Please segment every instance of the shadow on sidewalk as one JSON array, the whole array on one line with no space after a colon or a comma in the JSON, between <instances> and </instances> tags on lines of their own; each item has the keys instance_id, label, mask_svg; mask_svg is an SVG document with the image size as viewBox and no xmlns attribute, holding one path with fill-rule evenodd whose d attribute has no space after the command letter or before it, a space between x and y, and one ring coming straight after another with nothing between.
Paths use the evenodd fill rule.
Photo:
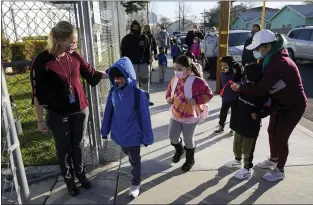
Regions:
<instances>
[{"instance_id":1,"label":"shadow on sidewalk","mask_svg":"<svg viewBox=\"0 0 313 205\"><path fill-rule=\"evenodd\" d=\"M142 162L142 166L143 170L142 176L148 176L152 178L157 174L164 173L163 175L141 185L141 194L148 191L152 188L161 184L169 180L174 177L184 174L180 167L170 172L165 172L172 167L172 163L171 159L174 154L174 150L169 152L168 152L149 160ZM120 173L122 173L120 176L119 189L117 199L117 204L126 204L131 202L132 200L128 195L128 191L130 184L132 178L130 174L131 166L129 166L120 168ZM225 135L217 136L217 138L206 143L202 144L196 148L196 152L199 152L211 146L224 139L231 137L230 135L226 134ZM211 138L214 135L212 134L207 137L203 139L196 141L196 145L200 143ZM180 164L185 160L182 157Z\"/></svg>"},{"instance_id":2,"label":"shadow on sidewalk","mask_svg":"<svg viewBox=\"0 0 313 205\"><path fill-rule=\"evenodd\" d=\"M228 180L225 186L214 193L208 196L197 204L228 204L245 192L256 185L257 187L254 192L243 202L240 204L253 204L261 196L270 189L279 183L279 182L274 183L268 182L262 179L262 177L265 172L262 170L256 169L251 179L247 180L239 180L233 177ZM218 172L214 178L200 185L196 188L183 195L179 197L173 202L170 204L185 204L197 197L210 188L216 185L224 178L230 174L234 172L234 169L229 169L221 167L218 170ZM236 186L241 183L245 183L238 188Z\"/></svg>"}]
</instances>

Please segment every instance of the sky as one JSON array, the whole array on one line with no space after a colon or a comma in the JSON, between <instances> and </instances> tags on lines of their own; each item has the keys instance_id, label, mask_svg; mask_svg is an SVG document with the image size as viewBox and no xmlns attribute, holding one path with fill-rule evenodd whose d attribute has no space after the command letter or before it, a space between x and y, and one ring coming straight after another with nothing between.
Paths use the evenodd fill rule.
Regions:
<instances>
[{"instance_id":1,"label":"sky","mask_svg":"<svg viewBox=\"0 0 313 205\"><path fill-rule=\"evenodd\" d=\"M160 16L164 16L170 18L172 22L173 21L177 20L178 14L178 2L170 1L172 2L166 1L168 2L159 2L153 1L150 5L150 11L155 13L159 16L158 17L159 20ZM208 10L216 6L217 5L217 1L205 1L201 2L197 1L187 2L186 0L186 4L189 6L190 4L190 14L187 15L195 19L195 22L200 22L204 19L203 18L201 14L205 10L203 9ZM285 5L296 4L303 4L303 2L301 1L267 1L266 4L267 7L276 8L281 8ZM258 5L256 6L262 6L262 1L258 1ZM237 1L240 3L249 3L246 1L247 2L241 1Z\"/></svg>"}]
</instances>

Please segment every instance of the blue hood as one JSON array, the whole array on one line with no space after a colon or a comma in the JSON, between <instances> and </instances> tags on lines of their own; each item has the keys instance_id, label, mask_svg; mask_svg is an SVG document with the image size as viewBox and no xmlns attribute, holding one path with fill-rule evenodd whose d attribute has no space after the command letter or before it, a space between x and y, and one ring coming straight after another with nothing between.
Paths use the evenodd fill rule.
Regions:
<instances>
[{"instance_id":1,"label":"blue hood","mask_svg":"<svg viewBox=\"0 0 313 205\"><path fill-rule=\"evenodd\" d=\"M123 74L126 79L127 83L126 87L127 86L131 85L129 86L135 87L136 85L136 74L132 63L129 58L125 57L123 57L116 61L110 68L106 70L107 75L108 74L110 81L111 85L114 86L114 82L113 81L110 77L110 70L113 68L118 68Z\"/></svg>"}]
</instances>

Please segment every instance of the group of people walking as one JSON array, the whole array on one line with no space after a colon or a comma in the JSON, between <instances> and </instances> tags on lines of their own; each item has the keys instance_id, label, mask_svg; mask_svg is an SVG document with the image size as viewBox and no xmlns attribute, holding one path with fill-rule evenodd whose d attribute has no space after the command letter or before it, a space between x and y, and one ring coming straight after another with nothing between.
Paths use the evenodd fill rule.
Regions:
<instances>
[{"instance_id":1,"label":"group of people walking","mask_svg":"<svg viewBox=\"0 0 313 205\"><path fill-rule=\"evenodd\" d=\"M103 138L110 137L115 143L121 146L123 152L128 156L132 169L131 173L133 177L129 195L137 198L140 192L141 174L141 158L140 153L141 145L148 146L153 145L154 137L149 109L149 81L152 57L161 59L160 53L157 58L156 44L149 27L145 26L142 34L140 24L136 21L132 22L130 34L124 37L121 43L121 58L103 73L95 70L75 51L77 39L77 32L73 25L68 22L60 21L50 32L47 48L34 59L31 68L31 82L33 90L33 102L36 110L38 127L41 132L45 134L50 130L55 140L56 152L62 175L70 195L75 196L80 193L75 181L76 176L84 189L88 189L92 186L85 174L82 151L82 140L86 133L88 118L88 103L80 80L82 76L91 86L95 86L103 79L109 79L111 86L105 107L101 131ZM221 59L222 69L222 106L220 116L220 128L214 133L218 134L223 133L228 110L232 109L230 126L234 135L234 160L226 163L225 167L241 167L243 158L243 166L234 176L240 179L250 178L252 172L254 151L261 124L261 118L270 115L269 133L270 151L270 158L257 165L262 168L273 168L263 178L269 181L275 181L285 178L284 168L288 154L288 141L291 133L304 113L307 103L298 69L295 63L288 57L288 53L284 46L285 40L283 36L275 34L267 30L262 30L255 34L246 49L251 50L255 58L261 61L259 64L253 63L246 64L244 68L236 63L229 55ZM165 96L166 102L171 105L168 135L175 152L172 159L173 163L178 163L185 152L187 157L181 168L184 172L189 171L195 163L195 157L196 145L194 139L197 126L208 117L208 104L214 95L203 77L202 68L190 54L177 56L174 65L174 76L168 86ZM166 47L162 47L161 54L166 55ZM43 116L43 109L46 109L46 117ZM212 28L212 36L216 34Z\"/></svg>"}]
</instances>

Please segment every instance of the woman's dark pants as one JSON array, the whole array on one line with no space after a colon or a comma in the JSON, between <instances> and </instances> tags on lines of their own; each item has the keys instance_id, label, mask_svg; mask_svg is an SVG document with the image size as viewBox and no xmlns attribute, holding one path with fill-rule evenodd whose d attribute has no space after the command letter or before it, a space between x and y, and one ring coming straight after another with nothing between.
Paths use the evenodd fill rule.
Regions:
<instances>
[{"instance_id":1,"label":"woman's dark pants","mask_svg":"<svg viewBox=\"0 0 313 205\"><path fill-rule=\"evenodd\" d=\"M122 151L128 156L130 164L132 165L132 168L131 173L133 177L132 181L132 185L135 186L139 186L141 182L141 161L140 150L140 146L134 146L132 147L122 147Z\"/></svg>"},{"instance_id":2,"label":"woman's dark pants","mask_svg":"<svg viewBox=\"0 0 313 205\"><path fill-rule=\"evenodd\" d=\"M284 112L280 114L271 114L270 119L268 130L269 136L269 140L271 156L272 159L278 158L277 168L283 169L286 163L289 152L289 148L288 143L289 138L296 125L297 125L304 113L306 106L297 106L289 108Z\"/></svg>"},{"instance_id":3,"label":"woman's dark pants","mask_svg":"<svg viewBox=\"0 0 313 205\"><path fill-rule=\"evenodd\" d=\"M86 108L78 112L63 114L59 114L55 112L51 111L47 112L46 120L48 126L51 131L55 141L56 153L62 175L65 180L74 178L74 170L76 174L80 174L84 173L83 156L83 139L86 133L89 112L89 108Z\"/></svg>"}]
</instances>

